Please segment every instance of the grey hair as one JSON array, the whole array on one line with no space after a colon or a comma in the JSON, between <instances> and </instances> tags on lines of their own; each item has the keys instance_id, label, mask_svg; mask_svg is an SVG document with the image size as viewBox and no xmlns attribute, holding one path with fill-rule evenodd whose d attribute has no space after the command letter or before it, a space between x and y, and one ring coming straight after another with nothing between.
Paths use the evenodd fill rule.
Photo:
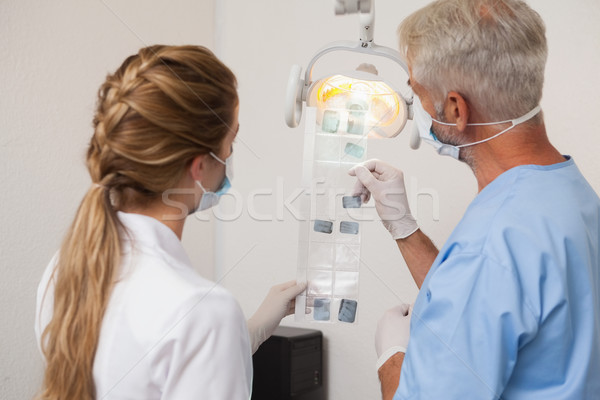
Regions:
<instances>
[{"instance_id":1,"label":"grey hair","mask_svg":"<svg viewBox=\"0 0 600 400\"><path fill-rule=\"evenodd\" d=\"M548 53L544 24L540 16L524 2L519 0L438 0L417 11L405 19L398 28L400 50L411 67L413 79L419 82L432 96L436 109L440 108L447 94L453 90L463 95L471 107L476 109L491 122L516 118L528 112L540 103L544 79L544 71Z\"/></svg>"}]
</instances>

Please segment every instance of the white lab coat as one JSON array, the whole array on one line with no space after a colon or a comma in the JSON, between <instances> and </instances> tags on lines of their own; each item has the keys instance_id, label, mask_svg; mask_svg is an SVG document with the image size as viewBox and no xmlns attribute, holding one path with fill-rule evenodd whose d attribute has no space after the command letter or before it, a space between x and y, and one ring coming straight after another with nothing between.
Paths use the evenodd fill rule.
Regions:
<instances>
[{"instance_id":1,"label":"white lab coat","mask_svg":"<svg viewBox=\"0 0 600 400\"><path fill-rule=\"evenodd\" d=\"M118 216L129 232L129 238L123 236L123 257L119 280L115 285L103 320L93 370L98 399L110 400L193 399L230 400L250 398L252 375L251 351L245 318L237 302L227 290L203 278L194 271L180 241L170 229L155 219L146 216L119 212ZM41 333L52 317L53 301L53 282L48 286L57 257L56 255L46 269L38 289L37 308L35 328L39 344Z\"/></svg>"}]
</instances>

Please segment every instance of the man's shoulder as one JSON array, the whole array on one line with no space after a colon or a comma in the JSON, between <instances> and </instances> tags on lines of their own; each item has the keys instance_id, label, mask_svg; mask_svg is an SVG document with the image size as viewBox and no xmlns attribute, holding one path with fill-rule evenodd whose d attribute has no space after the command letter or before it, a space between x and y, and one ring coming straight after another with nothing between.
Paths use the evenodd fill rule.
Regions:
<instances>
[{"instance_id":1,"label":"man's shoulder","mask_svg":"<svg viewBox=\"0 0 600 400\"><path fill-rule=\"evenodd\" d=\"M485 188L474 200L449 238L446 247L449 249L487 254L491 250L497 257L498 247L509 251L517 251L520 245L528 246L530 252L536 249L542 251L557 242L557 236L573 238L579 237L599 224L600 201L585 179L579 172L575 165L571 164L563 168L544 168L537 166L525 166L508 171Z\"/></svg>"},{"instance_id":2,"label":"man's shoulder","mask_svg":"<svg viewBox=\"0 0 600 400\"><path fill-rule=\"evenodd\" d=\"M531 219L556 217L556 213L579 213L582 207L591 205L600 206L600 200L597 195L572 161L566 163L561 167L549 166L527 165L514 168L504 173L482 190L472 203L465 214L465 218L474 217L484 222L488 222L490 228L501 226L507 223L514 223L525 226L524 222Z\"/></svg>"}]
</instances>

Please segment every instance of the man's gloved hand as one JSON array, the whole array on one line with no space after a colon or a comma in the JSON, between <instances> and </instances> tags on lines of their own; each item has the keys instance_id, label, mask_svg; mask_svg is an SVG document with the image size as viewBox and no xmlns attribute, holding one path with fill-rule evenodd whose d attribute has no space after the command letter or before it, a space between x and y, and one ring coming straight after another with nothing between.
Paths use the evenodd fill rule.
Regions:
<instances>
[{"instance_id":1,"label":"man's gloved hand","mask_svg":"<svg viewBox=\"0 0 600 400\"><path fill-rule=\"evenodd\" d=\"M356 176L358 181L354 189L353 195L360 195L363 203L366 203L372 194L375 201L376 209L381 219L383 224L390 233L394 239L403 239L415 232L418 228L415 218L411 215L406 194L402 170L401 171L388 164L376 159L366 161L354 167L347 172L352 176Z\"/></svg>"},{"instance_id":2,"label":"man's gloved hand","mask_svg":"<svg viewBox=\"0 0 600 400\"><path fill-rule=\"evenodd\" d=\"M272 287L254 315L247 321L251 341L252 353L254 354L260 345L267 339L268 339L284 317L294 312L296 296L306 289L306 284L296 284L296 281L290 281Z\"/></svg>"},{"instance_id":3,"label":"man's gloved hand","mask_svg":"<svg viewBox=\"0 0 600 400\"><path fill-rule=\"evenodd\" d=\"M379 321L377 327L375 335L375 346L378 359L376 366L378 371L390 357L399 352L405 353L408 345L410 334L410 322L412 311L412 307L407 304L401 304L386 311Z\"/></svg>"}]
</instances>

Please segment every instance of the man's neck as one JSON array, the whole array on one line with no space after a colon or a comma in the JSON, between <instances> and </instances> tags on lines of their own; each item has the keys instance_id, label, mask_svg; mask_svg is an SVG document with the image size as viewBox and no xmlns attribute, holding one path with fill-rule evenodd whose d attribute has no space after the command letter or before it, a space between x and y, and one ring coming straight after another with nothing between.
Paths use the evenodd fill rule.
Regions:
<instances>
[{"instance_id":1,"label":"man's neck","mask_svg":"<svg viewBox=\"0 0 600 400\"><path fill-rule=\"evenodd\" d=\"M470 163L478 183L479 192L500 175L510 169L522 165L551 165L565 161L564 157L548 140L544 125L531 128L515 128L514 132L508 132L498 138L474 147L471 154L472 162Z\"/></svg>"}]
</instances>

